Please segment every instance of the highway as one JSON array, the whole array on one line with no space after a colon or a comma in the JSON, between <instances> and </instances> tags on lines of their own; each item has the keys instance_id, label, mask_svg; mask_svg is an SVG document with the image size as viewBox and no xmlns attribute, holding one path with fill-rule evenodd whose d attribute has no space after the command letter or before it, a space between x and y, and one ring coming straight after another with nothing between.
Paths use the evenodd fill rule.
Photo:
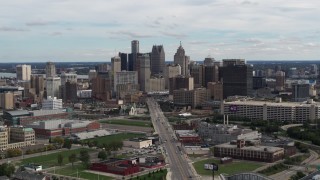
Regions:
<instances>
[{"instance_id":1,"label":"highway","mask_svg":"<svg viewBox=\"0 0 320 180\"><path fill-rule=\"evenodd\" d=\"M147 101L148 106L153 125L156 133L159 134L160 142L163 143L164 150L163 153L166 158L168 164L170 169L168 174L171 174L171 179L174 180L199 179L194 173L193 166L189 164L185 153L181 147L181 143L177 141L177 138L174 132L167 119L164 115L157 102L152 98L148 98Z\"/></svg>"}]
</instances>

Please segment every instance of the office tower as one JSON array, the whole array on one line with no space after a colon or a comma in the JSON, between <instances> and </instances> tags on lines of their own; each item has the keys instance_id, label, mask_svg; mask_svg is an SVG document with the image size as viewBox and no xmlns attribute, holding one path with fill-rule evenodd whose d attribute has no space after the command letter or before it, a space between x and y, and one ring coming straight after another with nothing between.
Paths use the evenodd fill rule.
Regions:
<instances>
[{"instance_id":1,"label":"office tower","mask_svg":"<svg viewBox=\"0 0 320 180\"><path fill-rule=\"evenodd\" d=\"M216 100L220 101L223 100L223 84L220 82L208 82L207 87L207 88L210 92L210 95L212 100Z\"/></svg>"},{"instance_id":2,"label":"office tower","mask_svg":"<svg viewBox=\"0 0 320 180\"><path fill-rule=\"evenodd\" d=\"M194 84L195 88L199 88L199 87L203 86L203 65L201 65L197 63L193 62L194 63L190 63L190 77L191 75L194 79Z\"/></svg>"},{"instance_id":3,"label":"office tower","mask_svg":"<svg viewBox=\"0 0 320 180\"><path fill-rule=\"evenodd\" d=\"M105 63L101 64L100 64L96 66L97 73L98 72L107 72L111 69L109 64Z\"/></svg>"},{"instance_id":4,"label":"office tower","mask_svg":"<svg viewBox=\"0 0 320 180\"><path fill-rule=\"evenodd\" d=\"M276 75L276 83L275 90L278 91L283 91L285 88L285 72L281 71L277 71L275 77Z\"/></svg>"},{"instance_id":5,"label":"office tower","mask_svg":"<svg viewBox=\"0 0 320 180\"><path fill-rule=\"evenodd\" d=\"M119 52L119 54L121 61L121 71L126 70L127 72L128 68L128 54L127 53L123 53Z\"/></svg>"},{"instance_id":6,"label":"office tower","mask_svg":"<svg viewBox=\"0 0 320 180\"><path fill-rule=\"evenodd\" d=\"M173 102L175 105L192 106L190 107L195 108L201 106L202 106L202 104L209 100L210 96L210 91L204 88L197 88L193 90L182 89L174 90L173 93Z\"/></svg>"},{"instance_id":7,"label":"office tower","mask_svg":"<svg viewBox=\"0 0 320 180\"><path fill-rule=\"evenodd\" d=\"M253 79L253 89L255 90L266 87L266 78L264 77L258 76L254 76Z\"/></svg>"},{"instance_id":8,"label":"office tower","mask_svg":"<svg viewBox=\"0 0 320 180\"><path fill-rule=\"evenodd\" d=\"M111 60L111 70L113 73L120 72L121 70L121 60L119 56L114 56L116 57L112 57Z\"/></svg>"},{"instance_id":9,"label":"office tower","mask_svg":"<svg viewBox=\"0 0 320 180\"><path fill-rule=\"evenodd\" d=\"M30 80L31 72L31 66L29 65L25 65L25 64L23 65L17 65L16 68L16 72L17 80L27 81Z\"/></svg>"},{"instance_id":10,"label":"office tower","mask_svg":"<svg viewBox=\"0 0 320 180\"><path fill-rule=\"evenodd\" d=\"M52 62L47 62L46 65L46 78L53 77L57 76L56 75L56 68L54 63Z\"/></svg>"},{"instance_id":11,"label":"office tower","mask_svg":"<svg viewBox=\"0 0 320 180\"><path fill-rule=\"evenodd\" d=\"M162 45L154 45L152 48L150 64L151 64L151 74L162 74L164 73L165 61L165 54L164 49Z\"/></svg>"},{"instance_id":12,"label":"office tower","mask_svg":"<svg viewBox=\"0 0 320 180\"><path fill-rule=\"evenodd\" d=\"M65 73L67 72L62 72L60 76L61 80L61 85L65 85L67 81L68 82L72 82L77 83L77 74L75 72Z\"/></svg>"},{"instance_id":13,"label":"office tower","mask_svg":"<svg viewBox=\"0 0 320 180\"><path fill-rule=\"evenodd\" d=\"M133 94L135 94L139 92L140 91L140 87L139 84L134 84L129 83L125 84L117 84L116 89L116 98L119 99L124 99L126 95Z\"/></svg>"},{"instance_id":14,"label":"office tower","mask_svg":"<svg viewBox=\"0 0 320 180\"><path fill-rule=\"evenodd\" d=\"M14 93L12 92L2 92L4 93L0 93L0 107L5 110L10 110L14 109Z\"/></svg>"},{"instance_id":15,"label":"office tower","mask_svg":"<svg viewBox=\"0 0 320 180\"><path fill-rule=\"evenodd\" d=\"M91 69L90 71L89 69L88 78L89 82L92 82L93 79L97 77L97 73L98 74L96 70Z\"/></svg>"},{"instance_id":16,"label":"office tower","mask_svg":"<svg viewBox=\"0 0 320 180\"><path fill-rule=\"evenodd\" d=\"M203 85L205 87L207 87L207 84L210 82L218 82L219 80L219 67L217 65L214 65L210 66L204 66L204 70Z\"/></svg>"},{"instance_id":17,"label":"office tower","mask_svg":"<svg viewBox=\"0 0 320 180\"><path fill-rule=\"evenodd\" d=\"M208 57L207 56L203 62L203 65L206 66L214 66L215 59L209 56Z\"/></svg>"},{"instance_id":18,"label":"office tower","mask_svg":"<svg viewBox=\"0 0 320 180\"><path fill-rule=\"evenodd\" d=\"M138 71L139 69L139 61L138 63L137 58L139 51L139 42L138 40L135 40L131 41L131 51L132 57L131 55L132 60L131 58L132 68L133 68L132 71Z\"/></svg>"},{"instance_id":19,"label":"office tower","mask_svg":"<svg viewBox=\"0 0 320 180\"><path fill-rule=\"evenodd\" d=\"M99 72L96 78L92 79L92 96L93 98L101 100L106 101L110 100L113 88L113 76L108 72Z\"/></svg>"},{"instance_id":20,"label":"office tower","mask_svg":"<svg viewBox=\"0 0 320 180\"><path fill-rule=\"evenodd\" d=\"M225 99L229 96L233 96L237 95L242 96L251 96L252 94L252 84L253 68L251 65L247 65L243 59L225 59L227 60L223 60L223 67L221 67L221 74L220 72L221 77L221 81L223 84L223 95Z\"/></svg>"},{"instance_id":21,"label":"office tower","mask_svg":"<svg viewBox=\"0 0 320 180\"><path fill-rule=\"evenodd\" d=\"M300 84L294 83L296 84L292 84L292 97L293 101L298 102L306 101L309 97L310 85L308 84Z\"/></svg>"},{"instance_id":22,"label":"office tower","mask_svg":"<svg viewBox=\"0 0 320 180\"><path fill-rule=\"evenodd\" d=\"M78 98L77 100L77 83L73 81L67 81L64 86L61 86L62 96L63 101L66 102L73 102L71 103L77 102Z\"/></svg>"},{"instance_id":23,"label":"office tower","mask_svg":"<svg viewBox=\"0 0 320 180\"><path fill-rule=\"evenodd\" d=\"M44 94L44 90L45 84L44 77L41 75L31 75L30 86L29 94L30 93L32 95L35 102L42 102Z\"/></svg>"},{"instance_id":24,"label":"office tower","mask_svg":"<svg viewBox=\"0 0 320 180\"><path fill-rule=\"evenodd\" d=\"M311 64L311 74L315 75L313 76L318 76L319 72L318 74L318 68L317 64Z\"/></svg>"},{"instance_id":25,"label":"office tower","mask_svg":"<svg viewBox=\"0 0 320 180\"><path fill-rule=\"evenodd\" d=\"M138 84L138 73L135 71L122 71L120 72L116 72L116 74L114 76L114 91L116 91L117 85L120 84Z\"/></svg>"},{"instance_id":26,"label":"office tower","mask_svg":"<svg viewBox=\"0 0 320 180\"><path fill-rule=\"evenodd\" d=\"M140 70L138 74L140 87L141 91L148 92L150 88L150 78L151 74L150 67L150 58L149 54L145 54L143 55L138 57L138 59L140 66Z\"/></svg>"},{"instance_id":27,"label":"office tower","mask_svg":"<svg viewBox=\"0 0 320 180\"><path fill-rule=\"evenodd\" d=\"M165 79L163 77L159 76L160 77L151 77L150 80L150 84L149 82L150 88L149 90L152 92L153 91L164 91L165 89Z\"/></svg>"},{"instance_id":28,"label":"office tower","mask_svg":"<svg viewBox=\"0 0 320 180\"><path fill-rule=\"evenodd\" d=\"M180 46L178 47L177 51L174 56L174 62L175 64L179 64L181 67L181 74L184 75L188 75L188 65L190 58L190 57L185 55L185 51L182 46L180 42Z\"/></svg>"},{"instance_id":29,"label":"office tower","mask_svg":"<svg viewBox=\"0 0 320 180\"><path fill-rule=\"evenodd\" d=\"M134 56L131 52L129 55L128 53L128 71L134 71L134 65L133 60Z\"/></svg>"},{"instance_id":30,"label":"office tower","mask_svg":"<svg viewBox=\"0 0 320 180\"><path fill-rule=\"evenodd\" d=\"M46 97L51 96L51 97L55 97L59 98L60 96L60 89L61 81L60 77L48 77L50 78L46 78Z\"/></svg>"},{"instance_id":31,"label":"office tower","mask_svg":"<svg viewBox=\"0 0 320 180\"><path fill-rule=\"evenodd\" d=\"M174 76L181 75L181 66L178 64L169 64L165 66L165 71L164 75L165 81L165 88L168 89L169 89L169 78L176 77Z\"/></svg>"},{"instance_id":32,"label":"office tower","mask_svg":"<svg viewBox=\"0 0 320 180\"><path fill-rule=\"evenodd\" d=\"M190 76L188 76L178 75L178 76L170 78L169 79L169 93L172 94L174 90L182 89L193 90L194 88L194 78Z\"/></svg>"},{"instance_id":33,"label":"office tower","mask_svg":"<svg viewBox=\"0 0 320 180\"><path fill-rule=\"evenodd\" d=\"M43 100L42 105L42 109L47 110L61 109L63 108L63 104L62 99L57 99L56 97L52 97L51 96L47 97L47 99Z\"/></svg>"}]
</instances>

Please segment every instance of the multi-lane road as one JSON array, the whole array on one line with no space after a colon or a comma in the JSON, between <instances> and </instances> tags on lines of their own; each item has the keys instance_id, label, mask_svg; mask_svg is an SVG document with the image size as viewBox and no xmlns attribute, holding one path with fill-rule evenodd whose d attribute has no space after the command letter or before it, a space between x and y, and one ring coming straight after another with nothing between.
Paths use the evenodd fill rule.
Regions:
<instances>
[{"instance_id":1,"label":"multi-lane road","mask_svg":"<svg viewBox=\"0 0 320 180\"><path fill-rule=\"evenodd\" d=\"M187 157L180 144L177 140L177 138L174 132L167 119L164 115L157 102L152 98L147 98L147 102L149 109L150 114L155 131L159 135L161 144L162 142L164 149L163 153L166 157L167 162L169 165L170 170L169 171L172 180L174 180L199 179L194 173L193 167L188 162Z\"/></svg>"}]
</instances>

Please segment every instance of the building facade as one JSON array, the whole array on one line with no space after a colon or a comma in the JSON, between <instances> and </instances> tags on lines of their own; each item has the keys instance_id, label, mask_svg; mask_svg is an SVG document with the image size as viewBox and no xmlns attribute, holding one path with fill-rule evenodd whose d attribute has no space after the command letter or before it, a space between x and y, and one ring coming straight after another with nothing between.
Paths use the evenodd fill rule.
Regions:
<instances>
[{"instance_id":1,"label":"building facade","mask_svg":"<svg viewBox=\"0 0 320 180\"><path fill-rule=\"evenodd\" d=\"M150 91L150 79L151 75L150 66L150 58L149 54L145 54L143 55L138 57L138 60L140 65L140 69L138 74L139 78L139 82L141 91L148 92Z\"/></svg>"},{"instance_id":2,"label":"building facade","mask_svg":"<svg viewBox=\"0 0 320 180\"><path fill-rule=\"evenodd\" d=\"M46 78L55 77L56 77L56 68L54 63L52 62L47 62L46 65Z\"/></svg>"},{"instance_id":3,"label":"building facade","mask_svg":"<svg viewBox=\"0 0 320 180\"><path fill-rule=\"evenodd\" d=\"M47 97L47 99L44 99L42 103L42 109L49 110L58 109L62 109L63 107L62 99L57 99L56 97L52 97L51 96Z\"/></svg>"},{"instance_id":4,"label":"building facade","mask_svg":"<svg viewBox=\"0 0 320 180\"><path fill-rule=\"evenodd\" d=\"M181 67L181 74L184 75L188 75L189 73L188 67L190 58L186 56L185 51L181 44L180 45L177 50L177 51L174 56L174 64L179 64Z\"/></svg>"},{"instance_id":5,"label":"building facade","mask_svg":"<svg viewBox=\"0 0 320 180\"><path fill-rule=\"evenodd\" d=\"M35 145L35 133L33 129L32 128L18 127L9 127L1 126L0 129L0 150L3 151L10 149L18 148L22 148L28 146Z\"/></svg>"},{"instance_id":6,"label":"building facade","mask_svg":"<svg viewBox=\"0 0 320 180\"><path fill-rule=\"evenodd\" d=\"M165 67L165 71L164 75L165 81L165 88L168 89L169 89L169 79L175 77L179 75L181 75L181 66L178 64L167 64Z\"/></svg>"},{"instance_id":7,"label":"building facade","mask_svg":"<svg viewBox=\"0 0 320 180\"><path fill-rule=\"evenodd\" d=\"M17 65L16 68L16 72L17 80L28 81L30 80L31 72L31 65L27 65L23 64L25 65Z\"/></svg>"},{"instance_id":8,"label":"building facade","mask_svg":"<svg viewBox=\"0 0 320 180\"><path fill-rule=\"evenodd\" d=\"M151 56L150 60L151 68L151 74L162 74L164 73L165 61L165 54L164 50L163 45L154 45L152 48Z\"/></svg>"},{"instance_id":9,"label":"building facade","mask_svg":"<svg viewBox=\"0 0 320 180\"><path fill-rule=\"evenodd\" d=\"M46 96L57 97L59 98L60 96L60 89L61 81L60 77L49 77L47 78L46 79Z\"/></svg>"},{"instance_id":10,"label":"building facade","mask_svg":"<svg viewBox=\"0 0 320 180\"><path fill-rule=\"evenodd\" d=\"M116 88L118 84L138 84L138 75L137 71L120 71L122 72L117 72L114 77L114 85L115 89L114 89L116 92Z\"/></svg>"}]
</instances>

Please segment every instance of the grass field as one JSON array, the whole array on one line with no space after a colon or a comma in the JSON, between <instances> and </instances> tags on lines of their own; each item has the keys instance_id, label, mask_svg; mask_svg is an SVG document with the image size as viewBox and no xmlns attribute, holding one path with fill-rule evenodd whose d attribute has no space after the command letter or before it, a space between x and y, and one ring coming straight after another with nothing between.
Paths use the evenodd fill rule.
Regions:
<instances>
[{"instance_id":1,"label":"grass field","mask_svg":"<svg viewBox=\"0 0 320 180\"><path fill-rule=\"evenodd\" d=\"M263 164L255 162L250 162L244 161L238 162L240 161L235 161L231 163L225 164L219 164L221 163L217 160L213 159L206 159L208 160L204 160L196 162L193 165L196 170L198 174L203 175L208 175L208 176L212 175L212 171L204 169L204 164L211 163L215 162L214 163L218 164L219 168L219 170L214 174L219 174L224 173L230 175L242 172L249 172L254 170L262 166Z\"/></svg>"},{"instance_id":2,"label":"grass field","mask_svg":"<svg viewBox=\"0 0 320 180\"><path fill-rule=\"evenodd\" d=\"M49 172L52 173L53 173L67 176L83 178L83 179L94 180L98 180L96 179L103 180L110 180L114 178L106 176L100 175L99 174L99 178L97 174L86 172L84 172L85 168L81 164L79 165L74 165L74 167L70 166L61 168L62 169L56 169L54 172L54 170Z\"/></svg>"},{"instance_id":3,"label":"grass field","mask_svg":"<svg viewBox=\"0 0 320 180\"><path fill-rule=\"evenodd\" d=\"M152 173L137 177L135 176L131 179L135 180L158 180L158 179L162 180L163 178L163 177L166 177L167 171L165 168L161 173L160 171L158 172ZM167 178L164 178L165 179Z\"/></svg>"},{"instance_id":4,"label":"grass field","mask_svg":"<svg viewBox=\"0 0 320 180\"><path fill-rule=\"evenodd\" d=\"M151 121L146 121L130 120L119 119L116 119L112 120L104 120L99 122L101 123L112 124L123 125L132 126L147 127L151 127L152 124Z\"/></svg>"},{"instance_id":5,"label":"grass field","mask_svg":"<svg viewBox=\"0 0 320 180\"><path fill-rule=\"evenodd\" d=\"M117 134L101 137L97 137L93 139L83 140L86 141L87 141L90 140L88 141L94 140L98 141L98 144L108 144L114 141L123 141L123 140L132 138L145 136L144 134L132 133L119 133L121 134Z\"/></svg>"},{"instance_id":6,"label":"grass field","mask_svg":"<svg viewBox=\"0 0 320 180\"><path fill-rule=\"evenodd\" d=\"M36 163L42 165L44 169L45 168L56 166L58 165L57 160L58 155L61 154L62 154L64 158L63 159L63 165L69 163L68 158L72 153L75 153L77 156L81 150L85 149L86 148L82 148L80 149L68 150L64 150L60 152L54 153L51 154L34 157L24 159L20 162L23 164L32 163ZM92 151L93 150L87 149L88 151Z\"/></svg>"}]
</instances>

